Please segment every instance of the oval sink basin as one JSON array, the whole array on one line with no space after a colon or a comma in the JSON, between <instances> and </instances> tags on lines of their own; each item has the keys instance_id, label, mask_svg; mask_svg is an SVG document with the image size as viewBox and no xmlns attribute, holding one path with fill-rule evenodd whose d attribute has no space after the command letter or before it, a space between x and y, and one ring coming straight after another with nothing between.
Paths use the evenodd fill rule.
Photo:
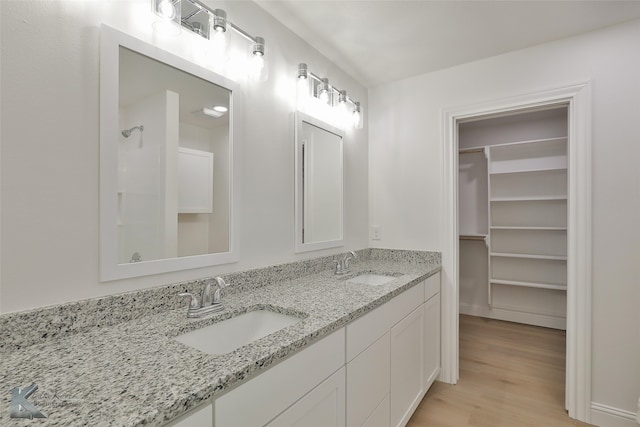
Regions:
<instances>
[{"instance_id":1,"label":"oval sink basin","mask_svg":"<svg viewBox=\"0 0 640 427\"><path fill-rule=\"evenodd\" d=\"M175 340L209 354L216 355L226 354L252 342L300 321L298 317L282 314L267 310L254 310L208 326L185 333L174 338Z\"/></svg>"},{"instance_id":2,"label":"oval sink basin","mask_svg":"<svg viewBox=\"0 0 640 427\"><path fill-rule=\"evenodd\" d=\"M346 281L352 283L365 284L375 286L379 286L395 280L398 277L393 276L371 273L364 273L352 278Z\"/></svg>"}]
</instances>

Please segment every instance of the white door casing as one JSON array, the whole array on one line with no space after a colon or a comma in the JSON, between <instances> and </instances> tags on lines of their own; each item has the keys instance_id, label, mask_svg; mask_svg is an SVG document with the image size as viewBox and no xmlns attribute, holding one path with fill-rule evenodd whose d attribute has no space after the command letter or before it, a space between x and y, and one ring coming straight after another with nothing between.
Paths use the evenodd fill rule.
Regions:
<instances>
[{"instance_id":1,"label":"white door casing","mask_svg":"<svg viewBox=\"0 0 640 427\"><path fill-rule=\"evenodd\" d=\"M443 175L443 214L444 230L442 256L441 296L442 300L442 367L440 380L455 385L459 376L458 318L459 314L459 280L458 213L458 121L470 118L536 108L542 108L560 104L568 105L569 120L568 139L568 242L567 281L566 407L570 417L585 422L590 422L591 390L591 288L591 104L591 94L590 81L579 84L528 94L490 101L470 106L442 109Z\"/></svg>"}]
</instances>

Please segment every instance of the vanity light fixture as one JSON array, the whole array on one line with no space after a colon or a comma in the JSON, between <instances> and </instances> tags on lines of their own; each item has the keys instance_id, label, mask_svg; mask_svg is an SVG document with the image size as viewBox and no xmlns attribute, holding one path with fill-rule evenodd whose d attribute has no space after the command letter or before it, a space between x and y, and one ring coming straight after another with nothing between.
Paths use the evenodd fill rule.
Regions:
<instances>
[{"instance_id":1,"label":"vanity light fixture","mask_svg":"<svg viewBox=\"0 0 640 427\"><path fill-rule=\"evenodd\" d=\"M340 121L344 123L348 123L359 129L363 128L362 119L362 108L360 102L354 100L348 96L346 90L341 90L329 84L328 78L323 78L309 71L306 63L299 63L297 72L298 82L298 98L310 95L329 105L338 109L341 117ZM310 91L309 85L315 90ZM333 101L337 98L337 102Z\"/></svg>"},{"instance_id":2,"label":"vanity light fixture","mask_svg":"<svg viewBox=\"0 0 640 427\"><path fill-rule=\"evenodd\" d=\"M358 129L362 129L363 125L362 120L361 107L360 102L356 101L354 104L353 119L353 123L354 127Z\"/></svg>"},{"instance_id":3,"label":"vanity light fixture","mask_svg":"<svg viewBox=\"0 0 640 427\"><path fill-rule=\"evenodd\" d=\"M180 33L181 5L181 0L153 0L152 4L153 10L158 19L152 23L154 31L162 35L176 35Z\"/></svg>"},{"instance_id":4,"label":"vanity light fixture","mask_svg":"<svg viewBox=\"0 0 640 427\"><path fill-rule=\"evenodd\" d=\"M161 0L157 6L157 14L163 19L169 20L173 20L176 16L176 9L175 2L170 0Z\"/></svg>"},{"instance_id":5,"label":"vanity light fixture","mask_svg":"<svg viewBox=\"0 0 640 427\"><path fill-rule=\"evenodd\" d=\"M298 79L302 80L306 80L308 77L308 69L307 64L303 63L300 63L298 67Z\"/></svg>"},{"instance_id":6,"label":"vanity light fixture","mask_svg":"<svg viewBox=\"0 0 640 427\"><path fill-rule=\"evenodd\" d=\"M228 20L226 11L222 9L211 9L199 0L152 0L153 10L163 21L170 21L179 27L183 27L198 35L215 43L219 43L219 38L225 34L230 29L247 39L250 43L251 65L246 65L251 68L247 70L248 74L260 80L266 79L264 57L266 53L266 47L265 38L258 36L253 36L232 22Z\"/></svg>"},{"instance_id":7,"label":"vanity light fixture","mask_svg":"<svg viewBox=\"0 0 640 427\"><path fill-rule=\"evenodd\" d=\"M221 9L215 9L213 12L213 19L212 24L214 31L221 33L227 32L227 15L225 11Z\"/></svg>"},{"instance_id":8,"label":"vanity light fixture","mask_svg":"<svg viewBox=\"0 0 640 427\"><path fill-rule=\"evenodd\" d=\"M322 78L320 83L317 88L317 96L321 101L325 103L329 103L330 99L330 87L328 78Z\"/></svg>"}]
</instances>

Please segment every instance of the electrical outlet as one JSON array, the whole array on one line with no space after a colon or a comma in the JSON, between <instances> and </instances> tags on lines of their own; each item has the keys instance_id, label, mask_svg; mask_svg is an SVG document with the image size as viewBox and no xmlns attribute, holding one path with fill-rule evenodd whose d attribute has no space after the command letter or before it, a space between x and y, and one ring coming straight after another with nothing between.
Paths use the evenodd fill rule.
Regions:
<instances>
[{"instance_id":1,"label":"electrical outlet","mask_svg":"<svg viewBox=\"0 0 640 427\"><path fill-rule=\"evenodd\" d=\"M381 226L372 226L371 229L371 235L372 240L381 240L381 236L382 228Z\"/></svg>"}]
</instances>

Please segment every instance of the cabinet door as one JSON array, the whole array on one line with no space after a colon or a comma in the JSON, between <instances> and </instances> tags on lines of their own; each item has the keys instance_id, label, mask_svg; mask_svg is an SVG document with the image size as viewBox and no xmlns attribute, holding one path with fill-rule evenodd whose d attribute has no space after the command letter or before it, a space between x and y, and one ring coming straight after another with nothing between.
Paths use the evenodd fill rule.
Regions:
<instances>
[{"instance_id":1,"label":"cabinet door","mask_svg":"<svg viewBox=\"0 0 640 427\"><path fill-rule=\"evenodd\" d=\"M345 427L345 368L343 367L334 374L311 391L301 399L286 410L267 426L271 427Z\"/></svg>"},{"instance_id":2,"label":"cabinet door","mask_svg":"<svg viewBox=\"0 0 640 427\"><path fill-rule=\"evenodd\" d=\"M391 368L390 391L390 404L391 426L405 426L423 396L424 388L424 306L420 306L391 328Z\"/></svg>"},{"instance_id":3,"label":"cabinet door","mask_svg":"<svg viewBox=\"0 0 640 427\"><path fill-rule=\"evenodd\" d=\"M347 364L347 427L358 427L363 425L370 415L374 412L389 393L390 385L390 333L388 332ZM386 424L388 426L388 414Z\"/></svg>"},{"instance_id":4,"label":"cabinet door","mask_svg":"<svg viewBox=\"0 0 640 427\"><path fill-rule=\"evenodd\" d=\"M215 427L256 427L265 425L337 371L345 366L345 334L342 328L274 366L218 398L214 402Z\"/></svg>"},{"instance_id":5,"label":"cabinet door","mask_svg":"<svg viewBox=\"0 0 640 427\"><path fill-rule=\"evenodd\" d=\"M425 385L425 391L429 388L440 372L440 351L441 347L440 334L440 293L437 293L428 300L424 305L424 328L425 332L424 363Z\"/></svg>"},{"instance_id":6,"label":"cabinet door","mask_svg":"<svg viewBox=\"0 0 640 427\"><path fill-rule=\"evenodd\" d=\"M390 411L389 404L389 394L384 399L373 412L361 427L389 427L390 416L389 411Z\"/></svg>"}]
</instances>

